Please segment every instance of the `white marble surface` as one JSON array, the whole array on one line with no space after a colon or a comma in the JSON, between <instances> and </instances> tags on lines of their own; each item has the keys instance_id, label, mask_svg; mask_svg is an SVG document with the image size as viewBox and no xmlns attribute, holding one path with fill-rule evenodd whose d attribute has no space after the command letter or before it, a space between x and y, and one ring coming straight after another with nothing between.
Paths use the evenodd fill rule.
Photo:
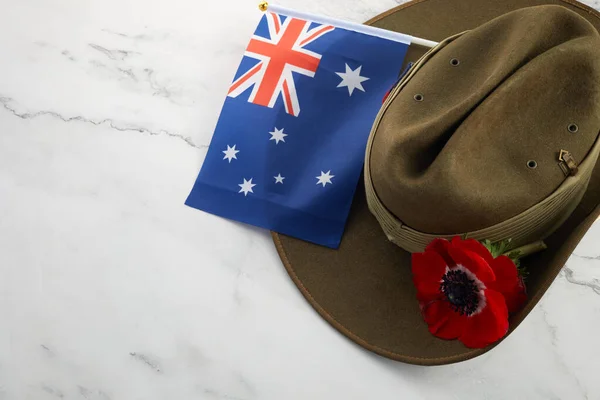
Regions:
<instances>
[{"instance_id":1,"label":"white marble surface","mask_svg":"<svg viewBox=\"0 0 600 400\"><path fill-rule=\"evenodd\" d=\"M286 275L267 232L220 219L183 206L204 156L228 85L258 17L255 0L230 0L211 10L204 2L188 0L4 0L0 14L0 376L0 399L85 399L89 400L184 399L252 400L257 399L600 399L600 340L600 222L591 229L541 303L516 332L495 351L471 361L447 367L422 368L389 361L361 350L338 334L312 310ZM394 0L281 0L282 5L361 22L397 4Z\"/></svg>"}]
</instances>

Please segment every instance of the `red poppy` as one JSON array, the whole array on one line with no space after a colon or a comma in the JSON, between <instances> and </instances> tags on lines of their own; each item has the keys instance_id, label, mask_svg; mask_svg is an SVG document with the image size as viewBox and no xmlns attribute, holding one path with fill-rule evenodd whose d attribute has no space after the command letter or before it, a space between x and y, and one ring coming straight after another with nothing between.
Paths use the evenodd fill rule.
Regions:
<instances>
[{"instance_id":1,"label":"red poppy","mask_svg":"<svg viewBox=\"0 0 600 400\"><path fill-rule=\"evenodd\" d=\"M494 258L484 245L473 239L462 239L455 237L450 241L443 239L436 239L428 245L423 253L412 254L413 281L417 289L417 295L423 316L432 334L443 339L458 339L468 347L475 348L482 348L502 338L508 330L508 312L516 311L526 299L523 282L513 261L505 256Z\"/></svg>"}]
</instances>

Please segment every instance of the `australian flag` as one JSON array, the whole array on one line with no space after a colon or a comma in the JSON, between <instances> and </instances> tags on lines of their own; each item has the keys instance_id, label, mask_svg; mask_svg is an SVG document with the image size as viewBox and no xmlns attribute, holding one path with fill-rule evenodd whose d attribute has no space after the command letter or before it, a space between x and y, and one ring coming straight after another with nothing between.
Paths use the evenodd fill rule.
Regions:
<instances>
[{"instance_id":1,"label":"australian flag","mask_svg":"<svg viewBox=\"0 0 600 400\"><path fill-rule=\"evenodd\" d=\"M224 104L204 163L185 204L216 215L267 229L336 249L341 240L355 190L362 170L367 139L383 98L398 78L408 44L331 25L326 25L270 12L264 14L248 45Z\"/></svg>"}]
</instances>

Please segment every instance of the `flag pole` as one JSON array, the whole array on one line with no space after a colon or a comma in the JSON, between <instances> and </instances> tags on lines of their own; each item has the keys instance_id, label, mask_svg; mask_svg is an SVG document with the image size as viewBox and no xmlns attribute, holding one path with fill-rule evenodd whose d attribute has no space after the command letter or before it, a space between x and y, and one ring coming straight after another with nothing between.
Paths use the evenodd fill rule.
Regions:
<instances>
[{"instance_id":1,"label":"flag pole","mask_svg":"<svg viewBox=\"0 0 600 400\"><path fill-rule=\"evenodd\" d=\"M356 23L345 21L323 16L318 16L289 9L276 5L270 4L266 1L261 1L258 6L260 11L265 12L269 11L288 16L304 19L323 24L333 25L345 29L375 36L408 44L412 44L419 45L430 48L435 47L438 43L433 41L383 29Z\"/></svg>"}]
</instances>

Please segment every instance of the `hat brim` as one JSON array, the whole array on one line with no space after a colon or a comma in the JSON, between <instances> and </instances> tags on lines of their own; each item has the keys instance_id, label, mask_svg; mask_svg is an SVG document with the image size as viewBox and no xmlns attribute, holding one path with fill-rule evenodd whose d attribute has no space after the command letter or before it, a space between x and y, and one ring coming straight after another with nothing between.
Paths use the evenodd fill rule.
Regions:
<instances>
[{"instance_id":1,"label":"hat brim","mask_svg":"<svg viewBox=\"0 0 600 400\"><path fill-rule=\"evenodd\" d=\"M456 340L451 341L439 339L430 334L420 312L412 279L410 254L388 241L366 203L363 182L361 178L353 203L346 229L339 248L334 250L272 232L277 250L287 271L304 296L320 315L345 336L361 346L380 355L403 362L422 365L439 365L462 361L481 355L498 345L500 341L483 349L469 349ZM367 22L379 27L437 41L456 33L471 29L493 18L516 9L543 4L558 4L577 12L586 18L600 31L600 14L585 5L565 0L416 0L393 9ZM505 338L518 326L534 307L554 280L581 239L600 214L600 162L594 171L583 199L567 221L553 234L545 240L549 249L521 260L529 273L527 280L528 301L521 311L510 317L510 329ZM414 60L426 50L412 46L406 60Z\"/></svg>"}]
</instances>

